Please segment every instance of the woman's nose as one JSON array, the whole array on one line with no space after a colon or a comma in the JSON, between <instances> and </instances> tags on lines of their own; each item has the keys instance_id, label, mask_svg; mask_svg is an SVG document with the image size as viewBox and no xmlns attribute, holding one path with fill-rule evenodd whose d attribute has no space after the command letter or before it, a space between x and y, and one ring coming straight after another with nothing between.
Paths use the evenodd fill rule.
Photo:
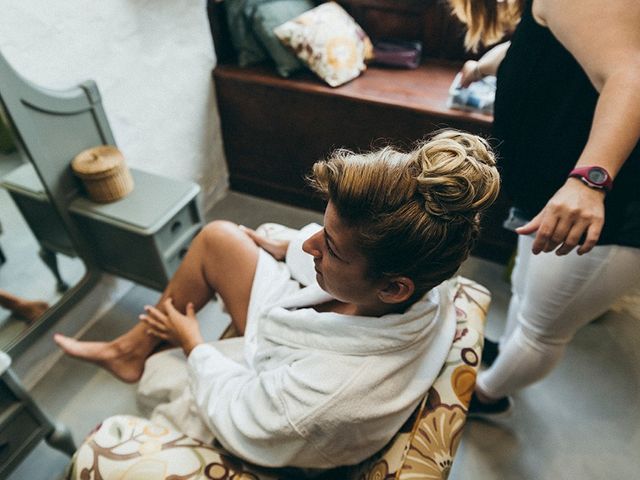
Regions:
<instances>
[{"instance_id":1,"label":"woman's nose","mask_svg":"<svg viewBox=\"0 0 640 480\"><path fill-rule=\"evenodd\" d=\"M321 244L321 239L322 231L320 231L310 237L306 239L302 246L303 251L311 255L315 258L320 258L322 255L321 249L319 247Z\"/></svg>"}]
</instances>

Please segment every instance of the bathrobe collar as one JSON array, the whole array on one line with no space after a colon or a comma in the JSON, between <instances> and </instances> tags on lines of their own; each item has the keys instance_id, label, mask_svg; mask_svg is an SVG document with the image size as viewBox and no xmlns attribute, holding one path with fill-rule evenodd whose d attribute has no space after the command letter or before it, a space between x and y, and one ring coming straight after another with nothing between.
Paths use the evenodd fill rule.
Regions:
<instances>
[{"instance_id":1,"label":"bathrobe collar","mask_svg":"<svg viewBox=\"0 0 640 480\"><path fill-rule=\"evenodd\" d=\"M379 317L354 316L329 312L318 312L310 307L333 299L315 283L292 294L274 305L265 309L264 314L270 320L260 323L258 330L258 341L266 340L272 343L293 347L319 350L352 355L372 355L401 350L425 339L448 316L454 315L447 285L443 284L428 292L405 312L400 314L389 314Z\"/></svg>"}]
</instances>

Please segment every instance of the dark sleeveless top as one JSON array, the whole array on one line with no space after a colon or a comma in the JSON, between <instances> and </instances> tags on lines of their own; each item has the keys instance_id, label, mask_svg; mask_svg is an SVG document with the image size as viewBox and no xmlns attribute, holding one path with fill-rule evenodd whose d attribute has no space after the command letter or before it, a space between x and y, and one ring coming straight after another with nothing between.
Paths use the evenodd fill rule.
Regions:
<instances>
[{"instance_id":1,"label":"dark sleeveless top","mask_svg":"<svg viewBox=\"0 0 640 480\"><path fill-rule=\"evenodd\" d=\"M512 37L511 44L498 70L493 133L503 180L503 187L515 206L531 218L539 212L553 195L565 182L568 174L574 167L588 139L598 95L582 68L575 59L553 35L549 29L538 24L532 16L532 0L527 0L521 20ZM598 244L613 244L640 247L640 144L638 144L615 178L613 189L605 198L605 224Z\"/></svg>"}]
</instances>

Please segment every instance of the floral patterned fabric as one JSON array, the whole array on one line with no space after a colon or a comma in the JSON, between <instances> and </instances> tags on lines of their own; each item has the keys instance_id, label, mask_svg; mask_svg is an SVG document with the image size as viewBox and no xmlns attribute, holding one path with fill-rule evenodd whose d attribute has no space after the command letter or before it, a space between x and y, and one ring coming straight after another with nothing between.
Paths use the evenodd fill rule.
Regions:
<instances>
[{"instance_id":1,"label":"floral patterned fabric","mask_svg":"<svg viewBox=\"0 0 640 480\"><path fill-rule=\"evenodd\" d=\"M484 324L490 301L490 294L483 286L462 277L456 277L454 303L457 319L456 335L445 365L422 403L385 449L360 465L325 472L313 479L376 480L446 480L460 441L480 361L483 339ZM296 469L265 469L250 465L230 455L219 446L208 445L177 432L154 424L147 420L131 416L114 416L104 421L78 449L70 466L68 480L153 480L157 479L230 480L279 480L304 478L304 473ZM292 230L267 223L260 231L274 237L286 235Z\"/></svg>"},{"instance_id":2,"label":"floral patterned fabric","mask_svg":"<svg viewBox=\"0 0 640 480\"><path fill-rule=\"evenodd\" d=\"M346 11L335 2L328 2L308 11L297 17L275 28L274 33L284 45L293 51L310 69L331 86L335 87L345 83L357 77L366 69L365 60L371 58L373 50L370 39L361 28Z\"/></svg>"}]
</instances>

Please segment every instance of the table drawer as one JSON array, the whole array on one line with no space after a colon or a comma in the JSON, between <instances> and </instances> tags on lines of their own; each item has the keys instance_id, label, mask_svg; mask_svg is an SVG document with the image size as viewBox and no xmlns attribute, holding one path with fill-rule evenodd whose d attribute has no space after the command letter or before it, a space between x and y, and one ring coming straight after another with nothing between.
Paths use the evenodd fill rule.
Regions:
<instances>
[{"instance_id":1,"label":"table drawer","mask_svg":"<svg viewBox=\"0 0 640 480\"><path fill-rule=\"evenodd\" d=\"M173 275L178 268L184 258L193 239L197 235L201 228L200 225L193 225L183 237L166 251L164 261L167 274L169 278Z\"/></svg>"},{"instance_id":2,"label":"table drawer","mask_svg":"<svg viewBox=\"0 0 640 480\"><path fill-rule=\"evenodd\" d=\"M32 447L31 443L38 440L41 426L25 407L23 404L17 403L2 414L2 424L0 424L0 477L4 472L5 467L10 469L13 463L19 459L22 452L26 452Z\"/></svg>"},{"instance_id":3,"label":"table drawer","mask_svg":"<svg viewBox=\"0 0 640 480\"><path fill-rule=\"evenodd\" d=\"M163 252L176 243L180 239L195 225L200 223L199 215L194 200L182 209L155 234L156 241L159 251Z\"/></svg>"}]
</instances>

